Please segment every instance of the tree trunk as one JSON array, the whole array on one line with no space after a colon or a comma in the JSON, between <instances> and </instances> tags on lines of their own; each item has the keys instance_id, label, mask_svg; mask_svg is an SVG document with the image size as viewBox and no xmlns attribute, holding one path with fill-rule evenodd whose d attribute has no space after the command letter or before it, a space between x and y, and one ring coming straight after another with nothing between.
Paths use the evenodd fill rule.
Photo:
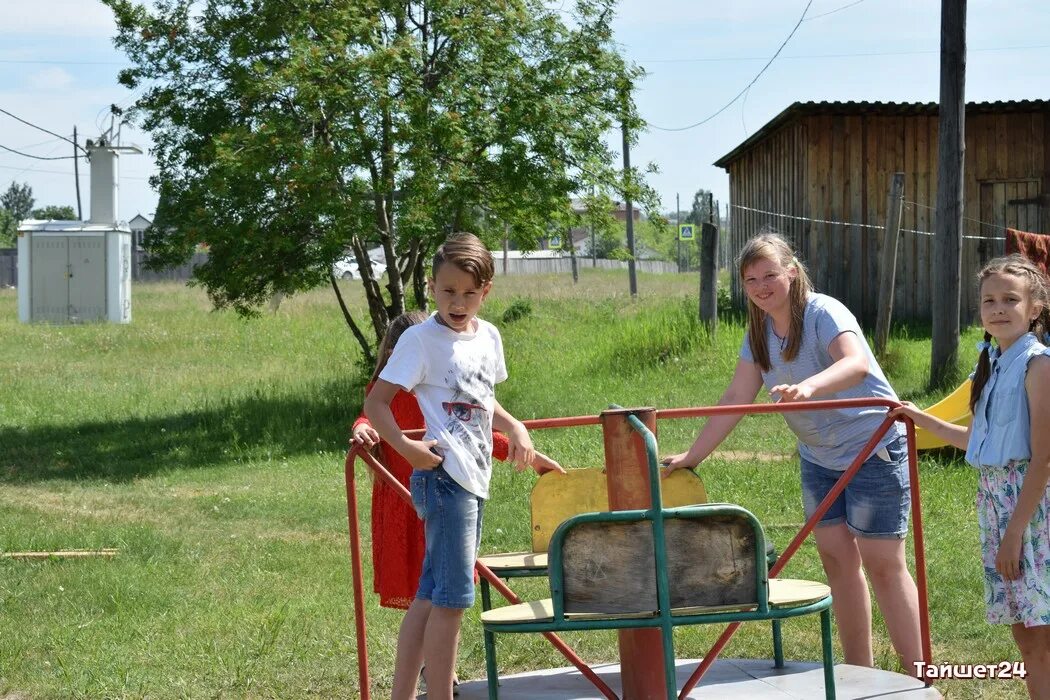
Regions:
<instances>
[{"instance_id":1,"label":"tree trunk","mask_svg":"<svg viewBox=\"0 0 1050 700\"><path fill-rule=\"evenodd\" d=\"M369 365L375 365L376 361L376 357L371 345L362 333L353 318L343 298L336 279L333 274L329 272L329 279L336 296L344 317L344 319L351 331L359 343L366 360Z\"/></svg>"}]
</instances>

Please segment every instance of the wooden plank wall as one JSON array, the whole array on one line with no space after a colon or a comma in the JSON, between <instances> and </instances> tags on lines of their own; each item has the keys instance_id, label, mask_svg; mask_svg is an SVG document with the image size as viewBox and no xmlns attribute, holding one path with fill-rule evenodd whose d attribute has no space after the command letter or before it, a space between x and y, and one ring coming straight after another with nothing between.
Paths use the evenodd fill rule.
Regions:
<instances>
[{"instance_id":1,"label":"wooden plank wall","mask_svg":"<svg viewBox=\"0 0 1050 700\"><path fill-rule=\"evenodd\" d=\"M795 216L806 216L801 212L804 199L806 150L803 125L797 122L785 126L751 149L730 166L730 204ZM805 225L803 221L733 207L731 211L732 223L731 229L719 244L727 248L731 272L731 293L738 304L743 304L743 295L735 265L735 258L748 238L765 229L773 229L786 237L801 251L807 244Z\"/></svg>"},{"instance_id":2,"label":"wooden plank wall","mask_svg":"<svg viewBox=\"0 0 1050 700\"><path fill-rule=\"evenodd\" d=\"M885 224L888 187L894 172L905 172L905 197L895 290L894 320L929 320L932 306L932 237L914 231L934 233L937 179L938 121L936 115L812 115L789 123L741 155L729 168L731 204L837 223L795 220L733 208L735 223L727 242L734 257L747 238L770 224L792 241L808 266L816 288L843 301L867 327L875 327L883 230L849 225L853 223L879 227ZM1001 209L1009 199L1042 195L1041 216L1018 214L1031 229L1050 232L1050 113L969 114L966 125L964 236L1001 237L1005 234L988 215L988 207ZM964 239L962 261L962 320L968 324L977 318L975 275L986 260L1003 252L1003 242ZM986 201L982 224L982 183L1009 182L990 206ZM734 274L733 295L742 302L740 286ZM1020 180L1036 180L1032 183L1009 184Z\"/></svg>"}]
</instances>

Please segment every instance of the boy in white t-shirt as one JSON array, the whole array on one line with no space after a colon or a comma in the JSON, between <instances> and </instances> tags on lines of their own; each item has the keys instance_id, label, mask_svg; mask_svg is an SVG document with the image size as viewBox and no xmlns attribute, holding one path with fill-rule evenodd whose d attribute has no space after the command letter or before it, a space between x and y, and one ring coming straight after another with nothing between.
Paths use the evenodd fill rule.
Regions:
<instances>
[{"instance_id":1,"label":"boy in white t-shirt","mask_svg":"<svg viewBox=\"0 0 1050 700\"><path fill-rule=\"evenodd\" d=\"M379 435L414 467L409 486L417 513L425 521L426 551L418 591L400 628L392 696L395 700L415 698L418 675L425 660L428 698L436 700L451 698L459 631L464 611L474 603L473 567L478 553L484 505L491 475L492 429L507 433L510 447L508 460L521 468L534 462L534 449L526 428L495 401L494 386L507 378L500 334L494 326L476 317L492 285L494 267L490 251L475 235L454 233L435 253L430 286L438 311L424 322L405 331L364 403L364 411ZM401 388L415 394L427 425L423 440L408 439L397 426L389 404Z\"/></svg>"}]
</instances>

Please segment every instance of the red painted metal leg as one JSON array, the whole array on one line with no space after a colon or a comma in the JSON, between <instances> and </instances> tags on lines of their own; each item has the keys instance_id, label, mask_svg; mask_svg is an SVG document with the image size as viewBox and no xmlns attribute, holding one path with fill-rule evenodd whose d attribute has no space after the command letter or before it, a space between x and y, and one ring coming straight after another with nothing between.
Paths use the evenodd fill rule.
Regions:
<instances>
[{"instance_id":1,"label":"red painted metal leg","mask_svg":"<svg viewBox=\"0 0 1050 700\"><path fill-rule=\"evenodd\" d=\"M609 700L620 700L615 692L584 662L574 652L563 640L553 632L542 633L562 655L568 660ZM515 604L522 602L506 584L487 567L479 562L475 562L475 569L497 590L501 593L508 602Z\"/></svg>"},{"instance_id":2,"label":"red painted metal leg","mask_svg":"<svg viewBox=\"0 0 1050 700\"><path fill-rule=\"evenodd\" d=\"M656 410L648 409L620 409L604 411L601 415L610 510L648 509L661 506L658 494L650 494L648 461L643 438L628 424L627 417L633 414L655 434L656 430ZM669 696L664 669L664 651L661 629L630 629L618 631L622 686L625 700L664 700Z\"/></svg>"},{"instance_id":3,"label":"red painted metal leg","mask_svg":"<svg viewBox=\"0 0 1050 700\"><path fill-rule=\"evenodd\" d=\"M359 689L361 700L370 700L370 682L368 662L363 583L363 574L361 558L357 503L354 476L355 448L348 453L345 465L345 480L348 510L348 517L354 600L354 607L359 675Z\"/></svg>"},{"instance_id":4,"label":"red painted metal leg","mask_svg":"<svg viewBox=\"0 0 1050 700\"><path fill-rule=\"evenodd\" d=\"M917 589L918 595L920 632L922 641L923 661L928 664L932 663L932 650L929 619L927 577L919 480L917 450L914 423L909 419L905 420L907 436L910 480L912 495L912 516ZM927 686L932 683L928 680L924 680Z\"/></svg>"}]
</instances>

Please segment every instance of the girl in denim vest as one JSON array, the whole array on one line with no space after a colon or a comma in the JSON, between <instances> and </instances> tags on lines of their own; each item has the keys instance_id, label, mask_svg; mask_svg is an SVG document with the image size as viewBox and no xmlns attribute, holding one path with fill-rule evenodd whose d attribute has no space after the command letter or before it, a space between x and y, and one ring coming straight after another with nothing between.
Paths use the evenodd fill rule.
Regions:
<instances>
[{"instance_id":1,"label":"girl in denim vest","mask_svg":"<svg viewBox=\"0 0 1050 700\"><path fill-rule=\"evenodd\" d=\"M979 273L981 322L986 332L977 366L972 378L970 409L974 417L969 428L948 424L908 403L893 413L905 416L966 452L966 460L979 471L977 509L980 528L988 623L1010 625L1028 673L1026 680L1031 698L1050 698L1050 441L1050 352L1044 344L1050 327L1050 283L1040 269L1020 254L994 259Z\"/></svg>"}]
</instances>

